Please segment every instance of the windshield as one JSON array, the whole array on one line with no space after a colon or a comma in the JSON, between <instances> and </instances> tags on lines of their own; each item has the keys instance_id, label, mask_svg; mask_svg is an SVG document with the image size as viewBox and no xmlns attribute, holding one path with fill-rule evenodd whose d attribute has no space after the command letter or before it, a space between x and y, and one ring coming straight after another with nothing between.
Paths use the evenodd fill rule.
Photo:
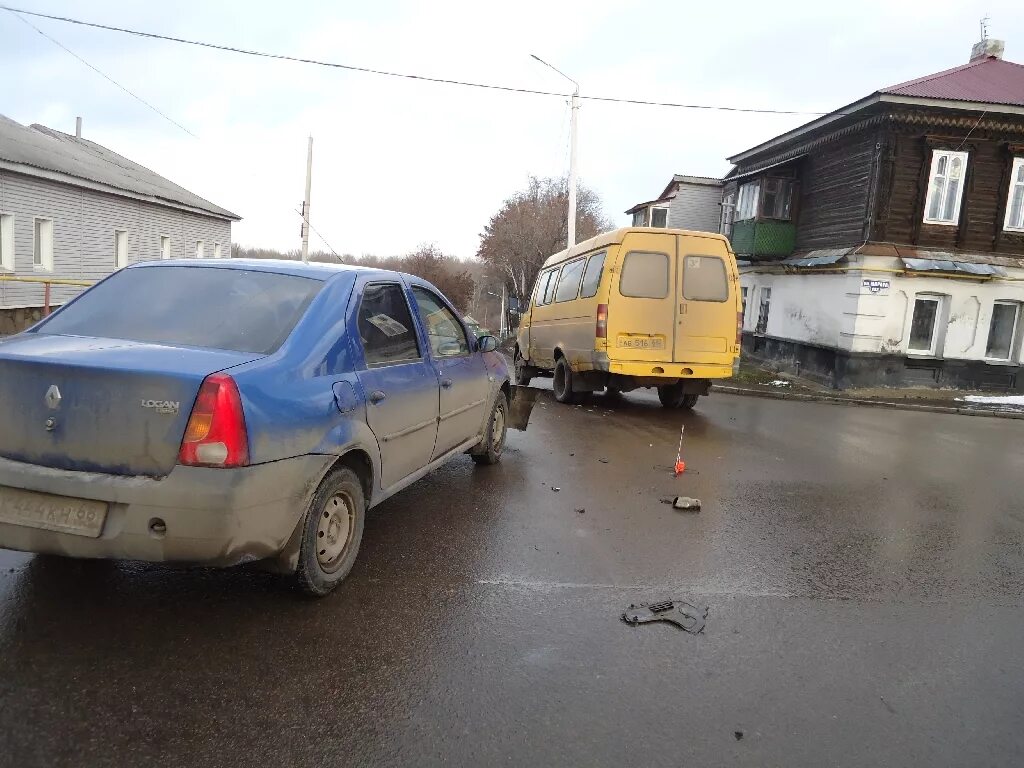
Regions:
<instances>
[{"instance_id":1,"label":"windshield","mask_svg":"<svg viewBox=\"0 0 1024 768\"><path fill-rule=\"evenodd\" d=\"M100 337L176 346L188 346L267 354L273 351L284 341L322 285L320 281L290 275L225 268L167 267L125 269L99 284L38 327L35 332L42 334Z\"/></svg>"}]
</instances>

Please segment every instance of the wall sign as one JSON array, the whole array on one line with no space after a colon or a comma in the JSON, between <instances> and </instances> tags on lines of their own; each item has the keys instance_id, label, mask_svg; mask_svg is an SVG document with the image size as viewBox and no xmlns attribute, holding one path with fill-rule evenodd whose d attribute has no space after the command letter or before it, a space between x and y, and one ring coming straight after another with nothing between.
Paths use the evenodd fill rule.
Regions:
<instances>
[{"instance_id":1,"label":"wall sign","mask_svg":"<svg viewBox=\"0 0 1024 768\"><path fill-rule=\"evenodd\" d=\"M876 294L883 290L888 290L890 287L890 281L886 280L882 280L864 279L862 282L862 286L870 291L871 293Z\"/></svg>"}]
</instances>

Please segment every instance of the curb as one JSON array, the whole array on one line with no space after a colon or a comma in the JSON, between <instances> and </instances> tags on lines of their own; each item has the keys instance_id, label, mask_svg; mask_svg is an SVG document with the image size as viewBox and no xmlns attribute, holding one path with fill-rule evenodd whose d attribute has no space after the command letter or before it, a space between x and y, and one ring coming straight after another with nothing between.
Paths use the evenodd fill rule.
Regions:
<instances>
[{"instance_id":1,"label":"curb","mask_svg":"<svg viewBox=\"0 0 1024 768\"><path fill-rule=\"evenodd\" d=\"M939 406L876 400L859 399L810 394L777 392L714 384L711 391L727 394L760 397L770 399L810 402L826 402L836 404L884 408L901 410L930 412L982 417L988 417L1024 420L1024 412L1007 410L985 409L966 406Z\"/></svg>"}]
</instances>

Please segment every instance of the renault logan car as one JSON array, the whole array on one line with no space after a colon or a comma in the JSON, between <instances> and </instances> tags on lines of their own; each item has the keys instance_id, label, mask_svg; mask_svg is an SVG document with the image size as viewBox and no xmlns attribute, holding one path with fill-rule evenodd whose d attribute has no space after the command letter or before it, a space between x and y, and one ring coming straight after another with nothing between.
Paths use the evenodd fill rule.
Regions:
<instances>
[{"instance_id":1,"label":"renault logan car","mask_svg":"<svg viewBox=\"0 0 1024 768\"><path fill-rule=\"evenodd\" d=\"M263 260L217 262L171 261L133 265L112 275L28 331L0 342L0 548L68 556L223 565L259 560L292 574L306 592L325 595L350 571L359 549L366 510L464 451L480 464L498 463L504 446L511 389L505 359L495 352L496 339L470 335L452 306L432 285L416 277L387 271Z\"/></svg>"}]
</instances>

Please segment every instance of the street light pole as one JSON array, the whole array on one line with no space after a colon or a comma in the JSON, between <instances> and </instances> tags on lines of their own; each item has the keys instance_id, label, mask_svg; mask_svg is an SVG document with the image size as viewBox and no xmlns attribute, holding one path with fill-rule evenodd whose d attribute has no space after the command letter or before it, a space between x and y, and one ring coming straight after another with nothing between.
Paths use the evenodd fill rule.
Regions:
<instances>
[{"instance_id":1,"label":"street light pole","mask_svg":"<svg viewBox=\"0 0 1024 768\"><path fill-rule=\"evenodd\" d=\"M301 232L302 236L302 246L301 250L303 263L308 263L309 241L309 233L311 181L313 137L309 136L308 140L306 173L305 194L302 212L302 216L303 220Z\"/></svg>"},{"instance_id":2,"label":"street light pole","mask_svg":"<svg viewBox=\"0 0 1024 768\"><path fill-rule=\"evenodd\" d=\"M568 248L576 244L577 172L577 146L579 95L579 84L557 68L532 53L531 57L548 67L574 84L574 91L571 97L570 136L570 163L568 183L568 205L567 242Z\"/></svg>"}]
</instances>

